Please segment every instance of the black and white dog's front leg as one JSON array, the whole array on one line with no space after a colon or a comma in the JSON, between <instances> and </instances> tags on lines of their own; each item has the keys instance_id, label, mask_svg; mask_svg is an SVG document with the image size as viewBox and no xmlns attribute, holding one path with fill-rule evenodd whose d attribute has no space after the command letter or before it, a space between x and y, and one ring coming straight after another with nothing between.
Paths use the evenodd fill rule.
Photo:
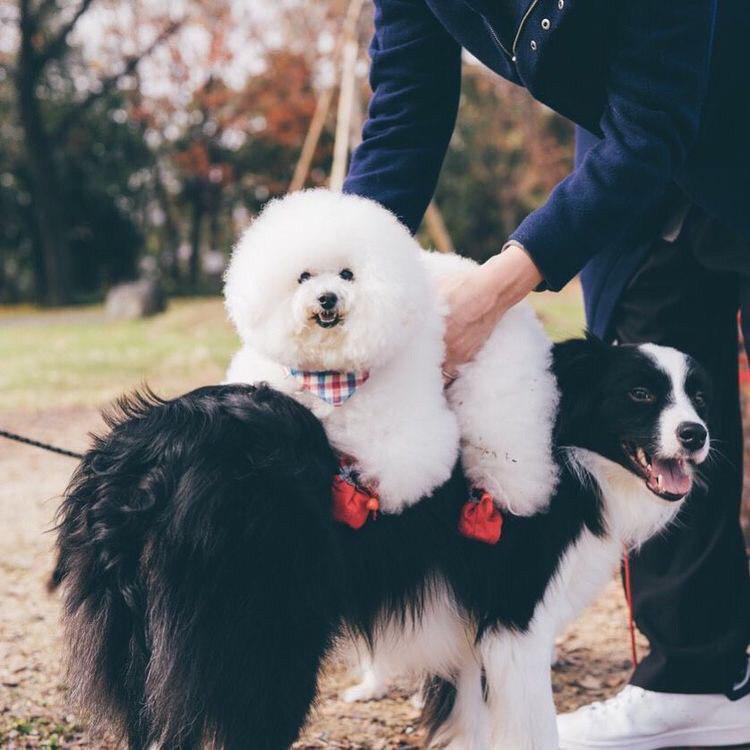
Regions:
<instances>
[{"instance_id":1,"label":"black and white dog's front leg","mask_svg":"<svg viewBox=\"0 0 750 750\"><path fill-rule=\"evenodd\" d=\"M483 639L480 645L487 685L487 697L492 733L491 750L558 750L558 743L555 708L551 680L550 655L554 640L554 632L532 624L532 629L523 633L506 631L490 632Z\"/></svg>"}]
</instances>

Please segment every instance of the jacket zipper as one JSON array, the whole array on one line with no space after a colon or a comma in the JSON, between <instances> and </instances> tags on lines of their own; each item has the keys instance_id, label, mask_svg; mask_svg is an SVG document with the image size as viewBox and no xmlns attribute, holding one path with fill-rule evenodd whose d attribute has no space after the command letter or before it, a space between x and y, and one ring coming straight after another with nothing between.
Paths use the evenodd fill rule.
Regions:
<instances>
[{"instance_id":1,"label":"jacket zipper","mask_svg":"<svg viewBox=\"0 0 750 750\"><path fill-rule=\"evenodd\" d=\"M482 20L498 48L508 56L514 64L517 60L517 46L521 35L529 17L536 7L540 0L532 0L522 18L515 35L512 46L510 51L503 45L498 35L487 18L482 15Z\"/></svg>"},{"instance_id":2,"label":"jacket zipper","mask_svg":"<svg viewBox=\"0 0 750 750\"><path fill-rule=\"evenodd\" d=\"M486 28L490 34L493 40L496 45L511 61L515 62L515 57L511 53L502 43L498 35L486 17L482 15L482 19Z\"/></svg>"}]
</instances>

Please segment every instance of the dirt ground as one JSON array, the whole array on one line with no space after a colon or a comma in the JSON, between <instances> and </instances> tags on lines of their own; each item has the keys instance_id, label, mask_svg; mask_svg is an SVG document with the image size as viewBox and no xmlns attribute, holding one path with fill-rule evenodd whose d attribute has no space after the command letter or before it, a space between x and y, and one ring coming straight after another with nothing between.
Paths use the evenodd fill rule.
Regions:
<instances>
[{"instance_id":1,"label":"dirt ground","mask_svg":"<svg viewBox=\"0 0 750 750\"><path fill-rule=\"evenodd\" d=\"M0 666L0 747L12 750L43 747L64 748L113 748L114 742L92 738L67 705L60 667L59 598L44 588L52 563L52 523L58 500L76 462L0 439ZM559 709L569 709L614 693L626 680L630 664L625 604L618 585L614 580L599 600L559 641L558 662L554 670L555 695ZM353 680L342 664L332 664L322 681L319 705L297 748L400 749L420 747L420 733L416 724L417 712L409 700L414 688L406 683L398 684L383 701L349 705L339 701L339 692ZM35 415L28 412L3 413L4 426L75 449L85 449L87 431L98 430L101 424L97 411L80 409Z\"/></svg>"}]
</instances>

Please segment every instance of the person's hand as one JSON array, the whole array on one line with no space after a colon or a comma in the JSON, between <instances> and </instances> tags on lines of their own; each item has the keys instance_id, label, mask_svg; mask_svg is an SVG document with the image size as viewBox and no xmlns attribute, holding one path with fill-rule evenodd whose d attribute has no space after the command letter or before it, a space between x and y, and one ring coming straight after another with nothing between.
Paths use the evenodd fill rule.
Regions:
<instances>
[{"instance_id":1,"label":"person's hand","mask_svg":"<svg viewBox=\"0 0 750 750\"><path fill-rule=\"evenodd\" d=\"M446 278L442 281L440 291L449 308L445 333L446 355L443 371L447 383L456 377L458 366L471 360L486 341L504 313L540 284L542 277L529 255L519 246L511 245L502 253L492 258L482 265Z\"/></svg>"}]
</instances>

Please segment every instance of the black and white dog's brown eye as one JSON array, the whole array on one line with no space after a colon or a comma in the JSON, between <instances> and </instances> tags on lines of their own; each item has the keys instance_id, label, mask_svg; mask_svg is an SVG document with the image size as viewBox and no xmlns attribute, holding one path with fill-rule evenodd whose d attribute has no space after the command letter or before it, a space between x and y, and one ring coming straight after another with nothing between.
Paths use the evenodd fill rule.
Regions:
<instances>
[{"instance_id":1,"label":"black and white dog's brown eye","mask_svg":"<svg viewBox=\"0 0 750 750\"><path fill-rule=\"evenodd\" d=\"M342 280L351 281L354 279L354 274L349 268L345 268L340 271L339 276Z\"/></svg>"},{"instance_id":2,"label":"black and white dog's brown eye","mask_svg":"<svg viewBox=\"0 0 750 750\"><path fill-rule=\"evenodd\" d=\"M693 400L696 406L700 407L704 407L706 404L706 398L704 392L700 391L696 391L693 396Z\"/></svg>"},{"instance_id":3,"label":"black and white dog's brown eye","mask_svg":"<svg viewBox=\"0 0 750 750\"><path fill-rule=\"evenodd\" d=\"M310 279L312 277L311 276L310 272L306 271L302 273L301 273L299 277L298 278L298 283L301 284Z\"/></svg>"},{"instance_id":4,"label":"black and white dog's brown eye","mask_svg":"<svg viewBox=\"0 0 750 750\"><path fill-rule=\"evenodd\" d=\"M629 395L632 400L639 403L652 403L655 401L655 397L652 391L644 387L635 387L629 391Z\"/></svg>"}]
</instances>

